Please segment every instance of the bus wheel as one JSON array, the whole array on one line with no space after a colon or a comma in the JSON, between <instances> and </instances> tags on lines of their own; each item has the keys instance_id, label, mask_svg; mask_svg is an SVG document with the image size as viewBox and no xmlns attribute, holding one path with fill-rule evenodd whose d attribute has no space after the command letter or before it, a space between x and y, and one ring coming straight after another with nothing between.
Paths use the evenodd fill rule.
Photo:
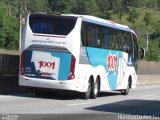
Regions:
<instances>
[{"instance_id":1,"label":"bus wheel","mask_svg":"<svg viewBox=\"0 0 160 120\"><path fill-rule=\"evenodd\" d=\"M91 83L89 83L87 91L82 93L82 98L85 99L89 99L91 94Z\"/></svg>"},{"instance_id":2,"label":"bus wheel","mask_svg":"<svg viewBox=\"0 0 160 120\"><path fill-rule=\"evenodd\" d=\"M130 82L128 81L127 89L122 90L121 93L123 95L128 95L130 87Z\"/></svg>"},{"instance_id":3,"label":"bus wheel","mask_svg":"<svg viewBox=\"0 0 160 120\"><path fill-rule=\"evenodd\" d=\"M96 82L91 84L91 97L92 99L96 99L98 95L99 89L99 85L97 80Z\"/></svg>"}]
</instances>

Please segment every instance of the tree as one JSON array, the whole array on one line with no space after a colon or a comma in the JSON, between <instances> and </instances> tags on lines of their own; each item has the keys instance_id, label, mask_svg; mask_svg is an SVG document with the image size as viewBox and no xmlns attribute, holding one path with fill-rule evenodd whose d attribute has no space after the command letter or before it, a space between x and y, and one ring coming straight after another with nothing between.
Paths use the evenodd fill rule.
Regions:
<instances>
[{"instance_id":1,"label":"tree","mask_svg":"<svg viewBox=\"0 0 160 120\"><path fill-rule=\"evenodd\" d=\"M5 20L4 23L5 25L1 31L0 38L0 42L2 43L0 47L2 48L11 49L18 49L18 42L19 38L17 37L19 37L18 28L19 25L18 24L17 18L15 17L13 17L5 16Z\"/></svg>"},{"instance_id":2,"label":"tree","mask_svg":"<svg viewBox=\"0 0 160 120\"><path fill-rule=\"evenodd\" d=\"M154 32L154 37L155 39L159 37L160 35L160 21L156 22L155 22L153 26Z\"/></svg>"},{"instance_id":3,"label":"tree","mask_svg":"<svg viewBox=\"0 0 160 120\"><path fill-rule=\"evenodd\" d=\"M157 0L157 3L158 11L160 11L160 0Z\"/></svg>"},{"instance_id":4,"label":"tree","mask_svg":"<svg viewBox=\"0 0 160 120\"><path fill-rule=\"evenodd\" d=\"M31 7L27 9L30 9L30 12L46 12L50 11L49 6L48 8L49 4L48 6L48 0L30 0L29 2L30 6Z\"/></svg>"},{"instance_id":5,"label":"tree","mask_svg":"<svg viewBox=\"0 0 160 120\"><path fill-rule=\"evenodd\" d=\"M151 20L151 14L148 12L147 12L144 17L144 19L143 19L146 25L148 26L150 24Z\"/></svg>"},{"instance_id":6,"label":"tree","mask_svg":"<svg viewBox=\"0 0 160 120\"><path fill-rule=\"evenodd\" d=\"M122 6L127 7L137 7L138 3L139 5L139 0L122 0L122 4L123 2Z\"/></svg>"},{"instance_id":7,"label":"tree","mask_svg":"<svg viewBox=\"0 0 160 120\"><path fill-rule=\"evenodd\" d=\"M49 0L49 5L53 13L70 13L72 8L73 4L74 1L72 0Z\"/></svg>"},{"instance_id":8,"label":"tree","mask_svg":"<svg viewBox=\"0 0 160 120\"><path fill-rule=\"evenodd\" d=\"M131 9L129 13L129 15L127 19L127 20L133 24L134 22L135 24L135 20L138 18L138 14L136 10L135 9Z\"/></svg>"},{"instance_id":9,"label":"tree","mask_svg":"<svg viewBox=\"0 0 160 120\"><path fill-rule=\"evenodd\" d=\"M4 4L0 2L0 29L2 29L4 25L4 19L6 8L5 4Z\"/></svg>"},{"instance_id":10,"label":"tree","mask_svg":"<svg viewBox=\"0 0 160 120\"><path fill-rule=\"evenodd\" d=\"M118 14L120 22L123 15L124 14L128 13L129 9L132 7L133 7L137 6L139 2L136 0L137 1L133 0L112 0L113 8L113 12L116 14Z\"/></svg>"},{"instance_id":11,"label":"tree","mask_svg":"<svg viewBox=\"0 0 160 120\"><path fill-rule=\"evenodd\" d=\"M97 0L96 2L99 9L99 11L98 16L105 19L110 19L111 17L110 11L113 9L113 5L112 0Z\"/></svg>"},{"instance_id":12,"label":"tree","mask_svg":"<svg viewBox=\"0 0 160 120\"><path fill-rule=\"evenodd\" d=\"M18 21L16 17L14 16L9 16L7 13L8 5L5 4L0 2L0 41L1 45L0 43L0 48L13 49L18 49L18 28L19 24L18 26Z\"/></svg>"},{"instance_id":13,"label":"tree","mask_svg":"<svg viewBox=\"0 0 160 120\"><path fill-rule=\"evenodd\" d=\"M98 7L95 1L96 0L74 0L74 4L72 10L73 13L78 14L84 14L93 15L97 16L98 14Z\"/></svg>"},{"instance_id":14,"label":"tree","mask_svg":"<svg viewBox=\"0 0 160 120\"><path fill-rule=\"evenodd\" d=\"M149 47L148 51L149 50L146 55L146 59L150 61L159 61L160 59L160 49L158 45L158 40L154 40L156 41L150 41Z\"/></svg>"},{"instance_id":15,"label":"tree","mask_svg":"<svg viewBox=\"0 0 160 120\"><path fill-rule=\"evenodd\" d=\"M113 3L113 14L116 13L114 14L118 14L119 18L120 22L124 13L125 14L128 10L128 7L123 7L123 0L114 0L112 1Z\"/></svg>"}]
</instances>

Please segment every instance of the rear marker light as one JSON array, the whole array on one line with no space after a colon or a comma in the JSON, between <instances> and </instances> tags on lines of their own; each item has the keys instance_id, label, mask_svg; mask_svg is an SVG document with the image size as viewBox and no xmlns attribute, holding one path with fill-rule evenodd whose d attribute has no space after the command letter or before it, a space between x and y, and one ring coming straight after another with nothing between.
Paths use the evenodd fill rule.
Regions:
<instances>
[{"instance_id":1,"label":"rear marker light","mask_svg":"<svg viewBox=\"0 0 160 120\"><path fill-rule=\"evenodd\" d=\"M71 63L70 70L70 74L68 78L68 80L74 79L75 77L75 73L74 75L75 69L75 64L76 60L74 56L72 55Z\"/></svg>"},{"instance_id":2,"label":"rear marker light","mask_svg":"<svg viewBox=\"0 0 160 120\"><path fill-rule=\"evenodd\" d=\"M21 57L20 69L20 73L18 74L23 75L24 75L24 52L23 54L22 52Z\"/></svg>"}]
</instances>

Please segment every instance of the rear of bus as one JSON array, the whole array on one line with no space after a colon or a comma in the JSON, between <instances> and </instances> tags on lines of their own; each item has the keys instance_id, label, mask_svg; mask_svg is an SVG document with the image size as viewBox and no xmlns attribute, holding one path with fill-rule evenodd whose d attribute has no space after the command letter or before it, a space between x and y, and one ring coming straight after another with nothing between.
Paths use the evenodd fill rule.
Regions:
<instances>
[{"instance_id":1,"label":"rear of bus","mask_svg":"<svg viewBox=\"0 0 160 120\"><path fill-rule=\"evenodd\" d=\"M29 14L27 18L23 33L22 44L20 68L19 83L20 86L24 86L34 88L42 88L62 90L75 90L74 80L75 78L76 60L79 50L80 44L80 34L76 31L80 31L80 27L75 24L80 24L77 22L78 18L79 17L69 16L54 15L40 14ZM74 41L75 41L73 35L78 37L77 38L75 43Z\"/></svg>"}]
</instances>

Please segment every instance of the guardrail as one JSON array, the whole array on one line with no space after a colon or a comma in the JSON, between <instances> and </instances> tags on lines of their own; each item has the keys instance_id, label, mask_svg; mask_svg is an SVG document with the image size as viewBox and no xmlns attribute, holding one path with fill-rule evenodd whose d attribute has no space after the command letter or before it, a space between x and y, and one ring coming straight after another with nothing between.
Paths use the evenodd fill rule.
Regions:
<instances>
[{"instance_id":1,"label":"guardrail","mask_svg":"<svg viewBox=\"0 0 160 120\"><path fill-rule=\"evenodd\" d=\"M138 86L149 85L159 85L160 83L160 75L138 75L138 79L137 84Z\"/></svg>"},{"instance_id":2,"label":"guardrail","mask_svg":"<svg viewBox=\"0 0 160 120\"><path fill-rule=\"evenodd\" d=\"M139 61L138 66L138 75L160 75L160 62L152 61L148 61L142 60L144 61Z\"/></svg>"},{"instance_id":3,"label":"guardrail","mask_svg":"<svg viewBox=\"0 0 160 120\"><path fill-rule=\"evenodd\" d=\"M0 52L0 77L7 76L18 76L19 68L19 57L20 59L19 55L19 51L9 50L5 50L1 49Z\"/></svg>"}]
</instances>

